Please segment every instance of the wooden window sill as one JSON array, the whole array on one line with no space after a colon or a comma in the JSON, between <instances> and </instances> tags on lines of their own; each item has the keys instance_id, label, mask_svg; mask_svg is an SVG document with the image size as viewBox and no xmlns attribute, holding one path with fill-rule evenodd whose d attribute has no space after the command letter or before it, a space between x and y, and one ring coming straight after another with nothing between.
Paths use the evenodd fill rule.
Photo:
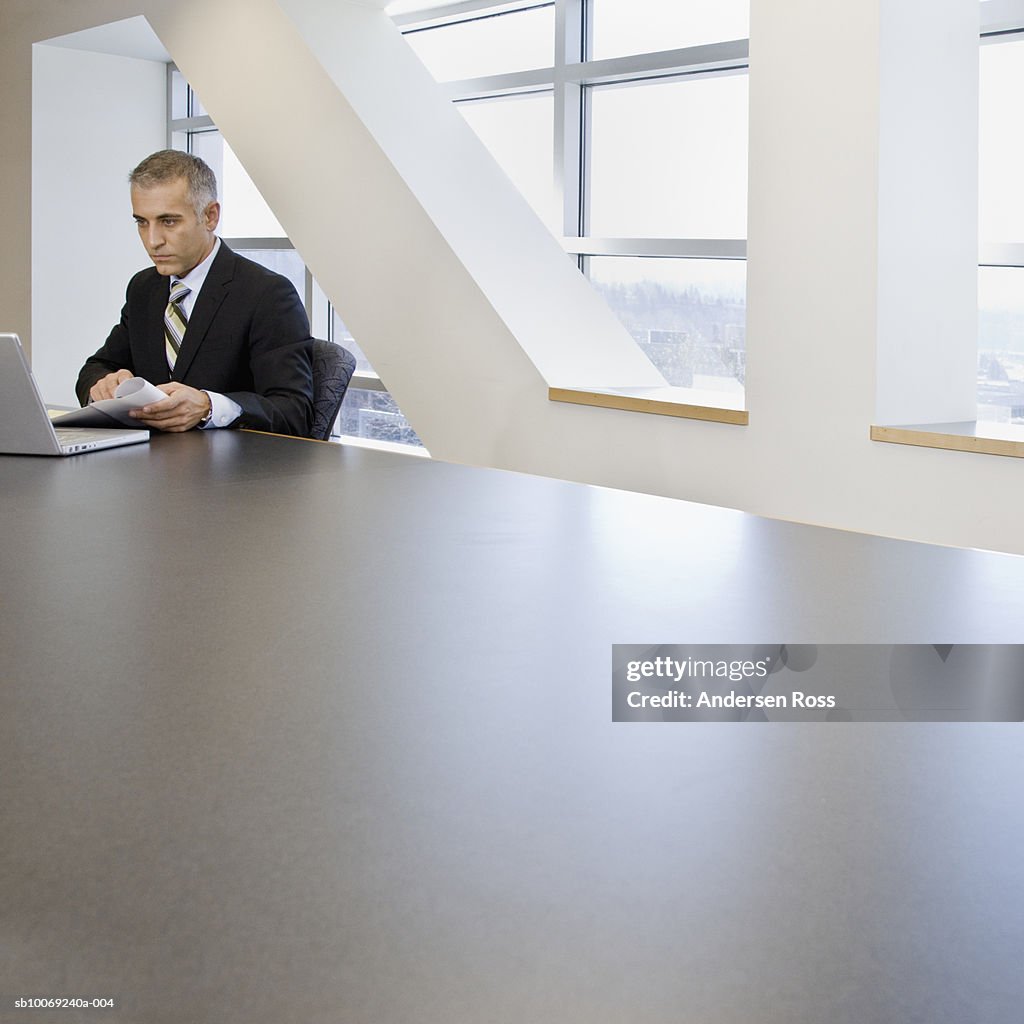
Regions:
<instances>
[{"instance_id":1,"label":"wooden window sill","mask_svg":"<svg viewBox=\"0 0 1024 1024\"><path fill-rule=\"evenodd\" d=\"M611 388L603 389L549 388L549 400L590 406L746 426L749 421L749 414L743 406L743 396L679 387L659 387Z\"/></svg>"},{"instance_id":2,"label":"wooden window sill","mask_svg":"<svg viewBox=\"0 0 1024 1024\"><path fill-rule=\"evenodd\" d=\"M954 423L890 426L870 426L870 438L877 441L982 454L1024 458L1024 426L973 421Z\"/></svg>"}]
</instances>

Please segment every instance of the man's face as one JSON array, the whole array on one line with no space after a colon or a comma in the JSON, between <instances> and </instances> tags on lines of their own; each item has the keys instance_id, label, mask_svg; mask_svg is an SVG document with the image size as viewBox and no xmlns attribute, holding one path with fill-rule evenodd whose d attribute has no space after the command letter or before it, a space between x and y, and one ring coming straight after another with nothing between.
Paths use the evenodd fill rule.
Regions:
<instances>
[{"instance_id":1,"label":"man's face","mask_svg":"<svg viewBox=\"0 0 1024 1024\"><path fill-rule=\"evenodd\" d=\"M214 244L214 234L219 218L219 202L209 203L201 218L197 217L188 193L187 181L184 177L170 182L143 189L135 186L131 188L132 209L141 239L158 272L164 276L176 275L182 277L206 258Z\"/></svg>"}]
</instances>

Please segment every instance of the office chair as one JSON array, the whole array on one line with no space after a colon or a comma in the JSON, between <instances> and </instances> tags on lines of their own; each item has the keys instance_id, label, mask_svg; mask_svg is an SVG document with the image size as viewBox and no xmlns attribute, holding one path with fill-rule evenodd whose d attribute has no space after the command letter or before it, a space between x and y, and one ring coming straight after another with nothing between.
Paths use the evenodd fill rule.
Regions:
<instances>
[{"instance_id":1,"label":"office chair","mask_svg":"<svg viewBox=\"0 0 1024 1024\"><path fill-rule=\"evenodd\" d=\"M324 340L313 339L313 385L314 419L310 437L320 440L329 439L333 425L337 417L356 365L355 357L344 347Z\"/></svg>"}]
</instances>

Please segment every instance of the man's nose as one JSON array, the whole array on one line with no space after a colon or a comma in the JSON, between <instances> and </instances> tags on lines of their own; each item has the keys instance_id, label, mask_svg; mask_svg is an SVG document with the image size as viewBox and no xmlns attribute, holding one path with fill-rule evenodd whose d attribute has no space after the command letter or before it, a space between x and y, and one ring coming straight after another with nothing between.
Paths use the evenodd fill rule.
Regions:
<instances>
[{"instance_id":1,"label":"man's nose","mask_svg":"<svg viewBox=\"0 0 1024 1024\"><path fill-rule=\"evenodd\" d=\"M150 249L156 249L162 246L165 240L161 229L156 225L152 225L148 230L148 245Z\"/></svg>"}]
</instances>

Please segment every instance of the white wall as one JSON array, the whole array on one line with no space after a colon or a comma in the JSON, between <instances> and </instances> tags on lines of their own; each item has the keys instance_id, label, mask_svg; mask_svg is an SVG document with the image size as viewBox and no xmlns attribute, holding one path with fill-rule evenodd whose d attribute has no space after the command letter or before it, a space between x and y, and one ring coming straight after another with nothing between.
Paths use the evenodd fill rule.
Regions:
<instances>
[{"instance_id":1,"label":"white wall","mask_svg":"<svg viewBox=\"0 0 1024 1024\"><path fill-rule=\"evenodd\" d=\"M417 76L412 56L394 45L394 26L356 4L308 0L317 19L343 14L351 32L335 37L334 61L351 58L361 80L334 98L322 90L324 71L289 38L278 80L281 107L313 88L314 129L369 161L325 167L282 150L245 108L246 95L261 95L263 68L247 58L249 26L237 17L240 0L83 0L72 15L58 0L16 1L25 8L20 31L0 43L0 73L17 97L19 49L35 30L40 38L81 26L84 11L110 18L146 10L171 52L210 100L223 105L226 134L236 151L254 154L254 175L289 232L309 247L321 278L351 267L360 288L343 288L342 308L371 360L386 368L385 380L432 451L442 457L678 496L795 520L950 544L1024 552L1018 509L1022 467L1016 460L871 443L867 434L876 410L876 367L882 330L906 309L880 302L882 251L887 238L907 239L908 223L879 197L891 183L947 172L894 145L883 116L900 108L934 119L943 97L974 89L965 61L938 62L919 52L920 73L937 76L929 89L885 70L883 0L787 0L752 0L748 331L750 427L744 428L550 404L541 375L523 355L534 339L514 336L467 270L473 252L501 240L476 188L462 186L488 174L465 144L465 178L452 181L468 205L460 239L444 235L435 186L443 160L425 127L439 115L437 93L426 86L388 106L366 98ZM338 177L363 206L340 226L328 216ZM961 26L977 0L942 0L928 5L934 19ZM236 19L236 48L196 29L222 17ZM935 46L935 38L899 37L898 49ZM959 137L969 135L965 108L946 126ZM400 329L408 310L414 309L417 331ZM0 282L0 295L17 296L17 282ZM17 220L16 200L0 199ZM272 0L240 5L250 13ZM952 177L929 185L955 189ZM937 323L945 296L934 296ZM0 114L17 129L16 111ZM288 0L292 14L307 0Z\"/></svg>"},{"instance_id":2,"label":"white wall","mask_svg":"<svg viewBox=\"0 0 1024 1024\"><path fill-rule=\"evenodd\" d=\"M74 384L83 361L102 343L118 316L129 276L149 263L132 222L126 176L142 156L166 144L166 69L162 63L46 45L33 46L32 196L32 369L48 402L75 405Z\"/></svg>"}]
</instances>

